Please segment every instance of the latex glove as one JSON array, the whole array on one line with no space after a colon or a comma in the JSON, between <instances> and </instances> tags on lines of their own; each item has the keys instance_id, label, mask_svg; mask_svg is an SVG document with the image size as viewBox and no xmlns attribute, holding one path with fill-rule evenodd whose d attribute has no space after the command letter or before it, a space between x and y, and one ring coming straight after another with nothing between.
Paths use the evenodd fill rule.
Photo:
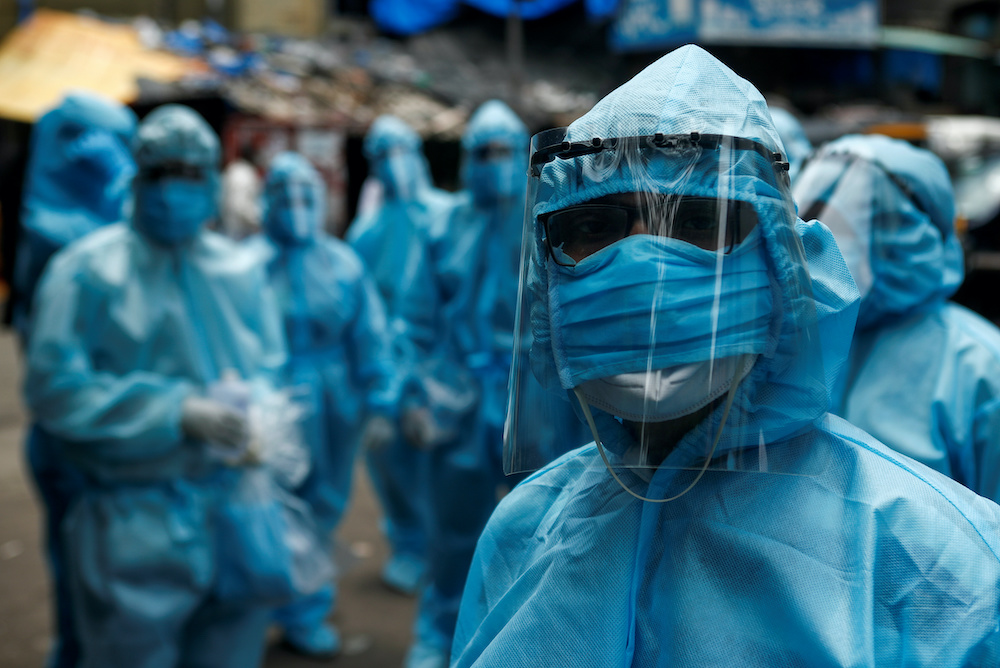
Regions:
<instances>
[{"instance_id":1,"label":"latex glove","mask_svg":"<svg viewBox=\"0 0 1000 668\"><path fill-rule=\"evenodd\" d=\"M385 447L396 438L397 430L391 421L385 417L380 415L375 415L368 420L361 435L361 446L367 450L379 450Z\"/></svg>"},{"instance_id":2,"label":"latex glove","mask_svg":"<svg viewBox=\"0 0 1000 668\"><path fill-rule=\"evenodd\" d=\"M235 409L219 401L199 396L190 396L183 401L181 415L181 429L188 436L196 440L238 451L245 447L249 434L247 418Z\"/></svg>"},{"instance_id":3,"label":"latex glove","mask_svg":"<svg viewBox=\"0 0 1000 668\"><path fill-rule=\"evenodd\" d=\"M425 408L410 408L403 413L401 420L401 426L404 437L410 444L419 449L430 449L436 429L434 423L433 418L429 410Z\"/></svg>"}]
</instances>

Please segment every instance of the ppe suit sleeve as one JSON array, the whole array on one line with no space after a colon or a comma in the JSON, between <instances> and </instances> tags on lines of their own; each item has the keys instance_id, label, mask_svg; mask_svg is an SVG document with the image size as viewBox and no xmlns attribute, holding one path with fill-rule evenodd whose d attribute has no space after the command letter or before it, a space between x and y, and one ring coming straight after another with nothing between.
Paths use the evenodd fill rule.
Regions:
<instances>
[{"instance_id":1,"label":"ppe suit sleeve","mask_svg":"<svg viewBox=\"0 0 1000 668\"><path fill-rule=\"evenodd\" d=\"M374 283L368 276L362 274L356 285L359 293L360 309L351 329L351 348L358 365L358 375L367 388L367 407L370 412L393 418L397 416L400 397L404 380L395 369L391 340L385 307Z\"/></svg>"},{"instance_id":2,"label":"ppe suit sleeve","mask_svg":"<svg viewBox=\"0 0 1000 668\"><path fill-rule=\"evenodd\" d=\"M978 463L976 479L971 484L975 485L975 491L981 495L994 501L1000 501L1000 397L994 397L991 401L981 406L977 412L973 426L975 437L973 460Z\"/></svg>"},{"instance_id":3,"label":"ppe suit sleeve","mask_svg":"<svg viewBox=\"0 0 1000 668\"><path fill-rule=\"evenodd\" d=\"M36 296L31 339L28 351L25 385L26 402L40 424L57 436L72 442L85 442L93 446L95 456L122 461L160 457L183 442L180 423L182 401L196 389L190 382L146 371L133 371L121 376L97 370L93 366L86 334L95 330L95 320L104 313L98 298L91 298L69 263L56 256L43 277Z\"/></svg>"}]
</instances>

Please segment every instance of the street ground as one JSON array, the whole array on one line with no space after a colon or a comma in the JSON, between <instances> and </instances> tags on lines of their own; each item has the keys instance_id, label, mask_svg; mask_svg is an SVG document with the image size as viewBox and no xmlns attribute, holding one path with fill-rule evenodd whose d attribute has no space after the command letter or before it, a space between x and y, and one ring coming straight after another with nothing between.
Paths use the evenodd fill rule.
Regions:
<instances>
[{"instance_id":1,"label":"street ground","mask_svg":"<svg viewBox=\"0 0 1000 668\"><path fill-rule=\"evenodd\" d=\"M0 666L7 668L41 668L51 639L48 575L44 565L40 533L39 506L25 470L22 451L26 418L20 398L21 368L15 339L8 330L0 333ZM378 529L379 514L364 467L358 466L352 503L338 536L338 562L346 569L340 580L338 607L332 619L340 630L345 643L342 655L326 663L288 653L272 639L264 664L265 668L313 668L324 663L341 668L399 668L410 641L415 601L392 592L380 583L379 573L388 548Z\"/></svg>"}]
</instances>

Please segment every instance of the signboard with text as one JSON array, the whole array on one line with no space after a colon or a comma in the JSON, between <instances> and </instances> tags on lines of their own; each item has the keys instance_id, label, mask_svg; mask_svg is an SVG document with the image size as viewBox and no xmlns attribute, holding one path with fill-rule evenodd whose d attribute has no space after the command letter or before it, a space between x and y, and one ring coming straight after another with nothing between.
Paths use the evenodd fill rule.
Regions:
<instances>
[{"instance_id":1,"label":"signboard with text","mask_svg":"<svg viewBox=\"0 0 1000 668\"><path fill-rule=\"evenodd\" d=\"M879 0L624 0L610 37L612 47L622 52L672 46L690 42L709 44L786 46L820 46L861 48L875 46L879 36Z\"/></svg>"}]
</instances>

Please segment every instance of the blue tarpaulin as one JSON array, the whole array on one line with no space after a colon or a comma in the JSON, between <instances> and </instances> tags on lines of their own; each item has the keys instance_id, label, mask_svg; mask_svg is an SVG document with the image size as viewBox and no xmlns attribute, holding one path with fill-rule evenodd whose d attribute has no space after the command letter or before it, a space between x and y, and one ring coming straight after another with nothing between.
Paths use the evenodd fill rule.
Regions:
<instances>
[{"instance_id":1,"label":"blue tarpaulin","mask_svg":"<svg viewBox=\"0 0 1000 668\"><path fill-rule=\"evenodd\" d=\"M579 1L574 0L370 0L369 13L381 30L400 35L408 35L420 33L450 20L457 14L463 4L499 17L506 17L514 10L525 20L537 19L553 13ZM588 15L597 19L609 17L614 14L619 0L583 0Z\"/></svg>"}]
</instances>

